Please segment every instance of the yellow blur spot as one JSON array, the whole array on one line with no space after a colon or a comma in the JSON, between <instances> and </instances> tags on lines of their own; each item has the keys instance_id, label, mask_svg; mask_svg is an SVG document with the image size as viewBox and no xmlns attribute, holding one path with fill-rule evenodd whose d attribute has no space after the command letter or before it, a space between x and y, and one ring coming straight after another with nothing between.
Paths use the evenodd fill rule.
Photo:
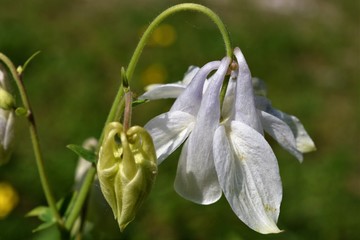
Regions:
<instances>
[{"instance_id":1,"label":"yellow blur spot","mask_svg":"<svg viewBox=\"0 0 360 240\"><path fill-rule=\"evenodd\" d=\"M4 182L0 182L0 219L4 219L15 207L17 204L19 200L19 199L18 195L13 187L8 183Z\"/></svg>"},{"instance_id":2,"label":"yellow blur spot","mask_svg":"<svg viewBox=\"0 0 360 240\"><path fill-rule=\"evenodd\" d=\"M161 24L155 29L151 35L151 36L148 43L151 46L167 47L171 45L176 41L177 35L175 30L173 26L169 24Z\"/></svg>"},{"instance_id":3,"label":"yellow blur spot","mask_svg":"<svg viewBox=\"0 0 360 240\"><path fill-rule=\"evenodd\" d=\"M144 86L146 86L150 84L159 83L164 83L167 77L167 72L164 66L160 64L153 64L146 68L145 70L142 74L141 76L141 80Z\"/></svg>"}]
</instances>

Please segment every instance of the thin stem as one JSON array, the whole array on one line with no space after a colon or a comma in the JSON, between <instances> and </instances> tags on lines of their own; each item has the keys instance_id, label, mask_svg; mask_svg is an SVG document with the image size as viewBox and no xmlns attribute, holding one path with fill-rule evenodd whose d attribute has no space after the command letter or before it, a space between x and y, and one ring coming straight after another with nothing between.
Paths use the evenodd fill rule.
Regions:
<instances>
[{"instance_id":1,"label":"thin stem","mask_svg":"<svg viewBox=\"0 0 360 240\"><path fill-rule=\"evenodd\" d=\"M199 4L189 3L184 3L173 6L169 8L164 11L153 20L144 33L137 46L134 52L127 68L126 75L129 82L131 81L136 65L141 54L143 49L148 41L152 33L155 29L164 19L173 14L177 12L184 11L194 11L202 13L209 17L217 26L222 36L225 45L226 51L226 56L232 57L232 51L230 38L225 26L217 14L210 9L204 6Z\"/></svg>"},{"instance_id":2,"label":"thin stem","mask_svg":"<svg viewBox=\"0 0 360 240\"><path fill-rule=\"evenodd\" d=\"M132 106L132 93L129 86L128 79L126 78L126 74L123 68L121 74L125 94L124 98L125 104L124 111L124 115L123 122L124 132L127 132L131 124Z\"/></svg>"},{"instance_id":3,"label":"thin stem","mask_svg":"<svg viewBox=\"0 0 360 240\"><path fill-rule=\"evenodd\" d=\"M38 136L34 115L31 109L31 106L24 86L21 77L17 72L15 67L9 58L4 55L5 54L0 53L0 60L2 60L11 72L12 76L15 81L19 91L22 102L24 106L27 110L27 119L29 124L29 128L31 140L38 170L42 187L44 191L47 202L59 226L62 227L64 223L57 209L56 205L48 179L45 171L44 162Z\"/></svg>"},{"instance_id":4,"label":"thin stem","mask_svg":"<svg viewBox=\"0 0 360 240\"><path fill-rule=\"evenodd\" d=\"M123 122L124 132L126 132L129 128L131 125L132 106L132 92L129 90L127 90L125 94L125 104L124 117Z\"/></svg>"}]
</instances>

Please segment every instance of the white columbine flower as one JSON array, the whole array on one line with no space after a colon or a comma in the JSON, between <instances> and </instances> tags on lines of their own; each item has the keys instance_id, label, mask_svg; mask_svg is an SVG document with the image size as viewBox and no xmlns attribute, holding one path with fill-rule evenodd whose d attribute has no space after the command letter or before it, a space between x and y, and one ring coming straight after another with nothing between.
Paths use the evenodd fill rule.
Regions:
<instances>
[{"instance_id":1,"label":"white columbine flower","mask_svg":"<svg viewBox=\"0 0 360 240\"><path fill-rule=\"evenodd\" d=\"M224 58L221 64L212 62L202 67L194 78L175 102L170 111L155 118L145 125L154 141L160 163L188 137L180 155L175 182L175 190L183 197L194 202L202 204L210 204L216 202L221 196L223 191L234 212L241 220L254 230L263 233L275 233L280 231L276 226L282 194L282 189L277 162L271 148L263 137L261 123L255 105L250 73L245 61L239 49L234 52L237 57L239 66L238 72L231 75L237 76L237 91L230 111L226 111L231 115L222 118L227 119L220 124L220 89L229 65L229 58ZM208 84L206 90L203 95L204 83L209 72L218 67L219 68Z\"/></svg>"},{"instance_id":2,"label":"white columbine flower","mask_svg":"<svg viewBox=\"0 0 360 240\"><path fill-rule=\"evenodd\" d=\"M276 233L281 232L276 224L279 214L282 195L282 189L277 160L271 148L263 136L264 131L273 137L282 146L301 161L302 153L314 150L314 144L301 123L296 117L286 114L272 107L270 101L264 97L266 93L264 82L252 78L244 56L237 47L234 51L237 61L238 68L232 71L224 101L221 109L220 104L219 93L229 65L229 59L225 58L221 62L210 62L200 69L192 67L185 76L183 81L173 84L152 85L145 94L141 96L142 99L177 98L170 111L152 119L145 126L153 138L157 154L159 164L185 141L179 160L175 182L175 190L183 197L194 202L202 204L210 204L216 202L221 196L223 192L233 210L240 219L251 228L261 233ZM215 69L219 70L207 81L207 77Z\"/></svg>"}]
</instances>

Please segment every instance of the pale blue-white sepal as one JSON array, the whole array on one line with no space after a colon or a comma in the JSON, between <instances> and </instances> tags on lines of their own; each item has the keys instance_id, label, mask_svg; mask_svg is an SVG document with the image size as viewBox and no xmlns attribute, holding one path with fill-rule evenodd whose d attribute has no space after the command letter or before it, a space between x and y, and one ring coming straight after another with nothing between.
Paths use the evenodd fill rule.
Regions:
<instances>
[{"instance_id":1,"label":"pale blue-white sepal","mask_svg":"<svg viewBox=\"0 0 360 240\"><path fill-rule=\"evenodd\" d=\"M279 143L282 147L293 155L301 162L303 161L303 157L301 152L297 149L296 142L293 133L290 128L285 122L278 118L266 112L262 111L259 110L261 122L264 129L267 133Z\"/></svg>"},{"instance_id":2,"label":"pale blue-white sepal","mask_svg":"<svg viewBox=\"0 0 360 240\"><path fill-rule=\"evenodd\" d=\"M220 126L215 133L213 146L215 165L221 187L232 209L239 218L247 225L254 230L264 234L281 232L276 224L279 214L282 195L282 186L277 161L275 156L271 148L262 135L246 124L236 121L232 121L228 127Z\"/></svg>"},{"instance_id":3,"label":"pale blue-white sepal","mask_svg":"<svg viewBox=\"0 0 360 240\"><path fill-rule=\"evenodd\" d=\"M150 134L153 140L156 151L157 159L157 164L160 164L165 159L182 144L189 135L192 130L195 123L195 117L188 113L180 111L172 111L160 115L150 120L144 127Z\"/></svg>"}]
</instances>

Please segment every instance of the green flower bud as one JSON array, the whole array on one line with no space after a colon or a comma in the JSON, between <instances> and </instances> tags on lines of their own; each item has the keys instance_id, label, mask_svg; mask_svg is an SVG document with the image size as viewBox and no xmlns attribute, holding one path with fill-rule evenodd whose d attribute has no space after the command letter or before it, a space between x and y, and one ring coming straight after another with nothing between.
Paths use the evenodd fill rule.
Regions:
<instances>
[{"instance_id":1,"label":"green flower bud","mask_svg":"<svg viewBox=\"0 0 360 240\"><path fill-rule=\"evenodd\" d=\"M5 110L9 110L13 109L15 105L15 101L13 96L11 94L1 87L0 88L0 108L4 109Z\"/></svg>"},{"instance_id":2,"label":"green flower bud","mask_svg":"<svg viewBox=\"0 0 360 240\"><path fill-rule=\"evenodd\" d=\"M133 126L125 133L122 125L117 122L112 122L105 128L105 136L99 154L99 159L97 165L97 173L103 195L111 207L115 218L118 222L121 232L134 219L137 211L149 193L154 182L157 172L156 155L152 139L145 129L138 126Z\"/></svg>"},{"instance_id":3,"label":"green flower bud","mask_svg":"<svg viewBox=\"0 0 360 240\"><path fill-rule=\"evenodd\" d=\"M7 85L8 85L6 73L0 64L0 108L4 109L5 110L9 110L13 109L15 104L15 100L13 96L7 91L9 90Z\"/></svg>"}]
</instances>

